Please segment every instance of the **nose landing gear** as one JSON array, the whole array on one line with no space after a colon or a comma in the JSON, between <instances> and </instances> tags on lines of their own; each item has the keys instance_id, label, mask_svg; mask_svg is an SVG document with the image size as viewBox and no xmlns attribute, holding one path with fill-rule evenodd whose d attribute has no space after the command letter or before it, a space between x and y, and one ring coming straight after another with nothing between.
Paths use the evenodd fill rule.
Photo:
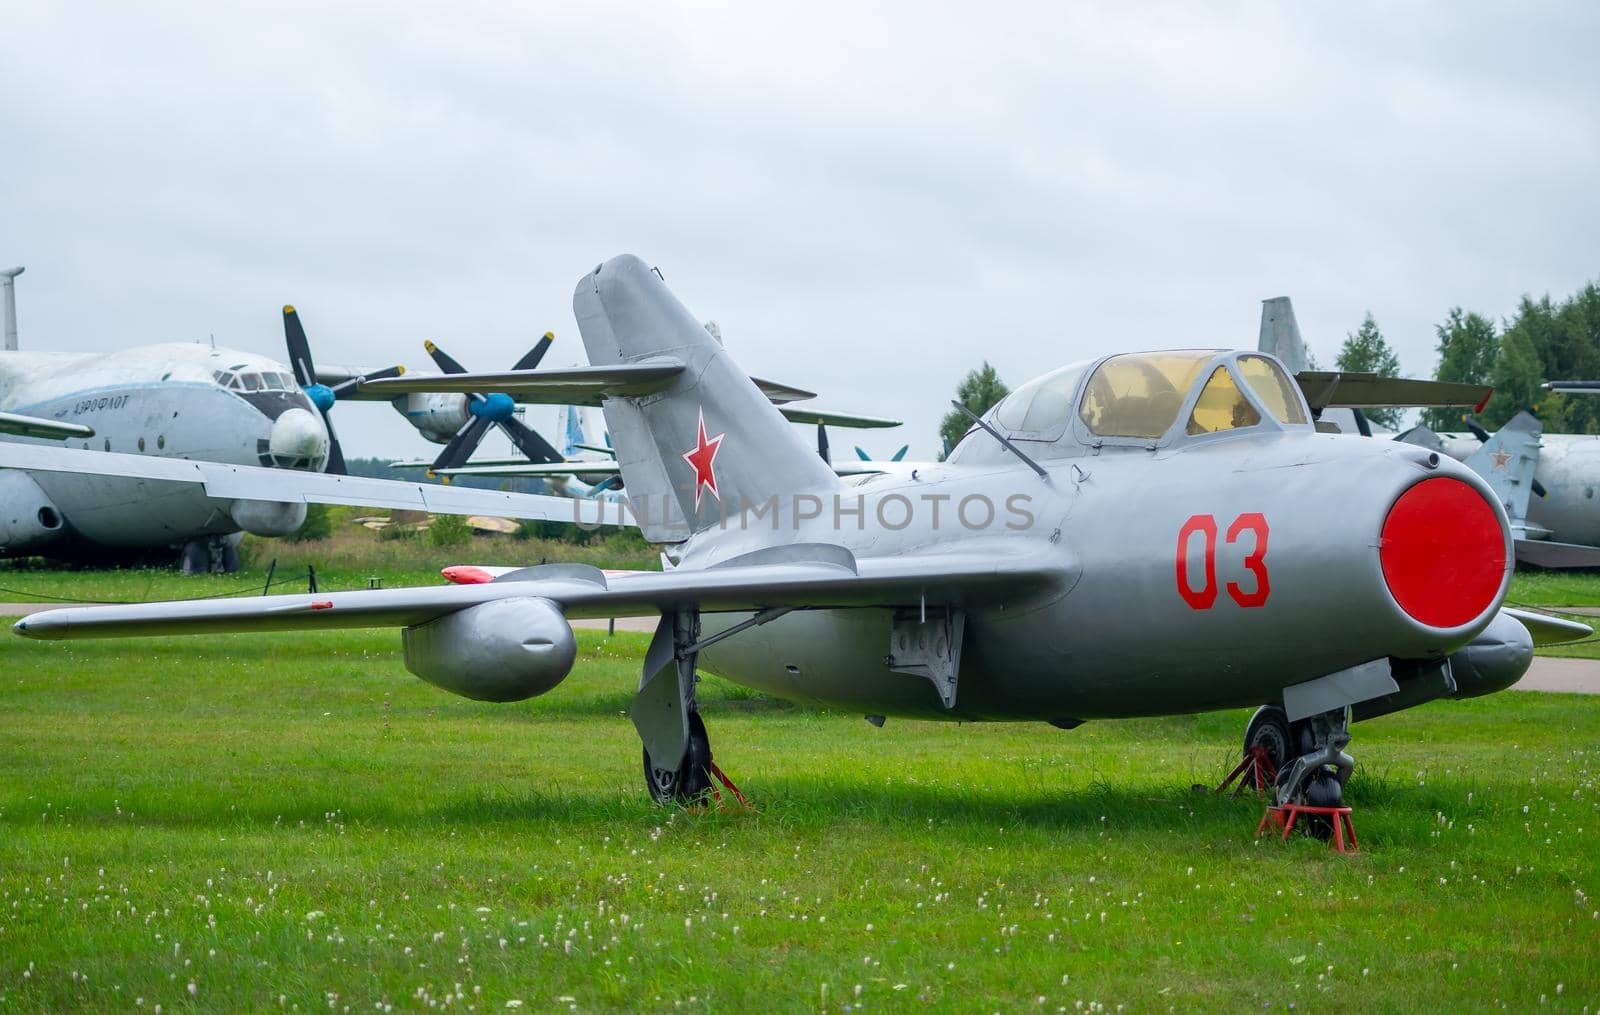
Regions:
<instances>
[{"instance_id":1,"label":"nose landing gear","mask_svg":"<svg viewBox=\"0 0 1600 1015\"><path fill-rule=\"evenodd\" d=\"M1342 790L1353 769L1353 760L1343 751L1352 738L1349 731L1350 709L1340 708L1291 722L1282 707L1270 704L1257 710L1247 727L1244 739L1244 762L1236 772L1255 766L1250 776L1265 771L1276 772L1270 784L1270 808L1307 807L1305 830L1325 840L1337 831L1333 823L1317 810L1342 808Z\"/></svg>"}]
</instances>

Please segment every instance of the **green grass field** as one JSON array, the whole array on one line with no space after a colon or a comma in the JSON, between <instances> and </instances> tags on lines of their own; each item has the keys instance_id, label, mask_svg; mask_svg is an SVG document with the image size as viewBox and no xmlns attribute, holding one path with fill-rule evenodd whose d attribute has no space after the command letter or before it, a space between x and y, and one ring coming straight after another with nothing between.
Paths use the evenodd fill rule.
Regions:
<instances>
[{"instance_id":1,"label":"green grass field","mask_svg":"<svg viewBox=\"0 0 1600 1015\"><path fill-rule=\"evenodd\" d=\"M31 1010L278 1009L357 1011L471 1006L477 1010L1128 1010L1214 1008L1382 1009L1600 1007L1600 699L1516 692L1423 708L1356 727L1357 772L1349 788L1363 853L1342 858L1314 840L1254 841L1259 803L1193 793L1191 783L1215 783L1234 759L1245 713L1089 724L1079 729L891 722L876 730L858 717L791 708L708 678L702 699L719 761L753 799L755 810L659 810L644 797L637 740L625 715L645 637L582 632L579 670L547 698L502 707L457 700L405 674L393 631L56 644L0 639L0 1008Z\"/></svg>"}]
</instances>

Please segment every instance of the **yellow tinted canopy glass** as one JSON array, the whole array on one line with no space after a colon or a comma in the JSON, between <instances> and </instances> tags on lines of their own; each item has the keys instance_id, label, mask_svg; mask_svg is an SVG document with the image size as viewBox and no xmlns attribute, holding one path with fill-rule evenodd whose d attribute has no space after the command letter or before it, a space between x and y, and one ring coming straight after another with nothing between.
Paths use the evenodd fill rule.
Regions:
<instances>
[{"instance_id":1,"label":"yellow tinted canopy glass","mask_svg":"<svg viewBox=\"0 0 1600 1015\"><path fill-rule=\"evenodd\" d=\"M1216 432L1229 429L1256 426L1260 421L1260 415L1239 389L1227 369L1219 366L1212 373L1198 399L1187 426L1187 432L1192 435Z\"/></svg>"},{"instance_id":2,"label":"yellow tinted canopy glass","mask_svg":"<svg viewBox=\"0 0 1600 1015\"><path fill-rule=\"evenodd\" d=\"M1216 357L1213 351L1169 352L1128 354L1109 358L1097 368L1086 386L1079 414L1085 425L1096 435L1148 438L1159 438L1176 422L1186 393L1206 363Z\"/></svg>"},{"instance_id":3,"label":"yellow tinted canopy glass","mask_svg":"<svg viewBox=\"0 0 1600 1015\"><path fill-rule=\"evenodd\" d=\"M1292 382L1276 362L1261 356L1248 355L1238 358L1239 368L1245 382L1260 401L1278 421L1287 424L1305 424L1307 420Z\"/></svg>"}]
</instances>

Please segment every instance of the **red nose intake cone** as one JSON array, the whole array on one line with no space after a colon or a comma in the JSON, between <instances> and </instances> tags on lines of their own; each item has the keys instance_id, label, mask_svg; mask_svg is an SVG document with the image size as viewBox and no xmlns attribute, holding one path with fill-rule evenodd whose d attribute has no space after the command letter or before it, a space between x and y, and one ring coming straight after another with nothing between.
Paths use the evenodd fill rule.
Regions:
<instances>
[{"instance_id":1,"label":"red nose intake cone","mask_svg":"<svg viewBox=\"0 0 1600 1015\"><path fill-rule=\"evenodd\" d=\"M1472 621L1491 605L1504 577L1506 563L1504 535L1496 513L1477 490L1458 479L1440 477L1421 481L1405 491L1391 508L1383 525L1379 554L1385 581L1398 604L1411 618L1435 628L1454 628Z\"/></svg>"}]
</instances>

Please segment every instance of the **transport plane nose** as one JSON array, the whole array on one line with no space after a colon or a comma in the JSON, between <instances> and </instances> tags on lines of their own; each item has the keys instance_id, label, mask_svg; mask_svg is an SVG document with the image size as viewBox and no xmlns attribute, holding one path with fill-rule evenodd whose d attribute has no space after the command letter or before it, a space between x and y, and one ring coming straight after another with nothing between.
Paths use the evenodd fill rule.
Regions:
<instances>
[{"instance_id":1,"label":"transport plane nose","mask_svg":"<svg viewBox=\"0 0 1600 1015\"><path fill-rule=\"evenodd\" d=\"M291 408L281 414L273 424L269 442L270 452L275 465L293 468L320 469L328 456L329 438L325 424L317 415L302 408Z\"/></svg>"}]
</instances>

